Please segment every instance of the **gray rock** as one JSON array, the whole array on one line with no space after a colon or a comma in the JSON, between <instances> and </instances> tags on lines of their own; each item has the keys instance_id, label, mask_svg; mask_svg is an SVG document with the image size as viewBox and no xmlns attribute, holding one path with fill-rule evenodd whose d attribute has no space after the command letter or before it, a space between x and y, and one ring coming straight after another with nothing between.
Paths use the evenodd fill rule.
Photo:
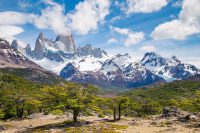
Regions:
<instances>
[{"instance_id":1,"label":"gray rock","mask_svg":"<svg viewBox=\"0 0 200 133\"><path fill-rule=\"evenodd\" d=\"M6 128L4 125L0 125L0 132L2 132L7 129Z\"/></svg>"},{"instance_id":2,"label":"gray rock","mask_svg":"<svg viewBox=\"0 0 200 133\"><path fill-rule=\"evenodd\" d=\"M72 34L70 35L61 35L57 36L56 40L54 41L59 41L63 43L65 45L65 49L68 50L64 52L76 52L76 47Z\"/></svg>"},{"instance_id":3,"label":"gray rock","mask_svg":"<svg viewBox=\"0 0 200 133\"><path fill-rule=\"evenodd\" d=\"M42 32L41 34L40 32L39 36L36 41L34 52L34 57L37 59L41 59L45 57L51 60L57 61L58 62L63 61L63 57L64 58L70 54L75 52L76 50L76 48L72 35L67 36L63 36L59 35L56 39L56 41L53 41L45 38Z\"/></svg>"},{"instance_id":4,"label":"gray rock","mask_svg":"<svg viewBox=\"0 0 200 133\"><path fill-rule=\"evenodd\" d=\"M39 36L36 41L35 45L34 54L36 59L42 59L44 56L44 49L43 44L44 46L43 42L44 44L44 37L43 33L40 33Z\"/></svg>"},{"instance_id":5,"label":"gray rock","mask_svg":"<svg viewBox=\"0 0 200 133\"><path fill-rule=\"evenodd\" d=\"M190 121L191 120L195 120L195 121L199 119L196 115L192 114L189 116Z\"/></svg>"},{"instance_id":6,"label":"gray rock","mask_svg":"<svg viewBox=\"0 0 200 133\"><path fill-rule=\"evenodd\" d=\"M95 57L98 58L102 58L104 53L104 55L107 55L107 53L103 50L99 48L93 48L91 44L88 44L82 47L77 48L77 52L79 56L86 56L90 55Z\"/></svg>"},{"instance_id":7,"label":"gray rock","mask_svg":"<svg viewBox=\"0 0 200 133\"><path fill-rule=\"evenodd\" d=\"M9 67L14 68L12 67L17 68L28 68L26 67L33 68L38 68L40 69L41 67L33 62L31 61L27 58L21 53L17 50L11 47L11 46L6 40L2 39L0 39L0 67L4 68Z\"/></svg>"},{"instance_id":8,"label":"gray rock","mask_svg":"<svg viewBox=\"0 0 200 133\"><path fill-rule=\"evenodd\" d=\"M180 116L181 113L180 110L177 109L177 107L165 107L163 108L162 117L166 117L164 118L169 117L176 117Z\"/></svg>"},{"instance_id":9,"label":"gray rock","mask_svg":"<svg viewBox=\"0 0 200 133\"><path fill-rule=\"evenodd\" d=\"M25 49L25 51L26 55L31 56L32 56L32 51L29 43Z\"/></svg>"}]
</instances>

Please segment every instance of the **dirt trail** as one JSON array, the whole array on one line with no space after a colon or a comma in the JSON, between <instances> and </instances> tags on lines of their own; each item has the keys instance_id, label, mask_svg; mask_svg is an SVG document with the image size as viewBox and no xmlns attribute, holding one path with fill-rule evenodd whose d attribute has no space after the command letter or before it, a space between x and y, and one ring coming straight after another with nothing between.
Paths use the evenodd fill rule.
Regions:
<instances>
[{"instance_id":1,"label":"dirt trail","mask_svg":"<svg viewBox=\"0 0 200 133\"><path fill-rule=\"evenodd\" d=\"M27 119L21 120L16 120L10 121L3 123L9 127L8 130L3 131L2 133L12 133L19 132L23 131L28 128L34 128L40 126L42 126L50 124L54 124L62 122L69 119L65 116L60 116L46 115L48 116L43 116L40 118Z\"/></svg>"},{"instance_id":2,"label":"dirt trail","mask_svg":"<svg viewBox=\"0 0 200 133\"><path fill-rule=\"evenodd\" d=\"M167 121L163 119L164 120L141 119L137 118L124 118L120 121L114 122L107 121L112 118L100 118L95 116L92 116L88 117L81 117L82 120L88 121L92 123L91 125L93 125L97 126L101 123L105 123L107 122L112 124L119 125L127 126L127 128L122 130L117 131L123 133L172 133L198 133L200 132L200 128L188 128L183 125L184 124L174 123L170 123ZM72 118L64 116L60 116L46 115L48 116L43 116L39 118L28 119L20 120L15 120L2 123L5 125L8 125L8 129L3 131L2 133L12 133L26 131L25 129L31 128L35 128L51 124L56 124L61 123ZM64 132L64 128L57 128L55 129L50 129L49 132L56 132L60 133ZM158 124L155 123L160 123Z\"/></svg>"}]
</instances>

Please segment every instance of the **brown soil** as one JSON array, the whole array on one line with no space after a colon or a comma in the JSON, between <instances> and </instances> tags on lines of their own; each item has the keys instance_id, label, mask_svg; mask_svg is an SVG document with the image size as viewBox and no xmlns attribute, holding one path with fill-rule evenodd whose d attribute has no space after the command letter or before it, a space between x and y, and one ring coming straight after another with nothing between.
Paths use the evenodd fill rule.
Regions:
<instances>
[{"instance_id":1,"label":"brown soil","mask_svg":"<svg viewBox=\"0 0 200 133\"><path fill-rule=\"evenodd\" d=\"M110 119L113 119L108 117L104 118L100 118L95 116L84 117L80 117L80 119L86 124L78 125L68 124L63 124L64 121L71 120L71 117L63 116L43 115L30 119L17 120L13 120L5 122L1 122L0 125L4 125L6 128L6 130L3 130L2 133L8 133L25 132L25 133L35 131L31 129L41 129L36 131L55 133L61 133L66 132L66 128L71 127L79 127L77 126L83 127L88 125L98 127L98 125L102 124L111 124L125 126L128 128L122 130L116 129L116 132L127 133L180 133L198 133L200 132L200 128L196 128L191 126L193 124L185 123L181 123L175 120L171 119L157 119L154 117L148 119L140 118L122 118L122 120L118 121L115 122Z\"/></svg>"}]
</instances>

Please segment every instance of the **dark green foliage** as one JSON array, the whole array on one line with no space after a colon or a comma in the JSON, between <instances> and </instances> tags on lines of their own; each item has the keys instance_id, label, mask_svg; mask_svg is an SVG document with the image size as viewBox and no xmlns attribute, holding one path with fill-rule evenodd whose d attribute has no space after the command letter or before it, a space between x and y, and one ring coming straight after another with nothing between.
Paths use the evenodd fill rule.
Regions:
<instances>
[{"instance_id":1,"label":"dark green foliage","mask_svg":"<svg viewBox=\"0 0 200 133\"><path fill-rule=\"evenodd\" d=\"M0 106L2 110L4 118L19 117L19 118L24 116L24 115L29 113L30 115L30 110L33 110L39 106L39 101L37 98L37 96L40 92L41 85L37 83L33 83L27 80L12 74L5 73L1 73L0 71L0 102L1 106Z\"/></svg>"},{"instance_id":2,"label":"dark green foliage","mask_svg":"<svg viewBox=\"0 0 200 133\"><path fill-rule=\"evenodd\" d=\"M9 118L20 118L30 114L40 112L58 114L64 114L64 112L71 112L73 116L73 120L76 122L78 117L80 114L87 115L91 115L96 114L100 117L104 117L106 115L112 115L114 118L114 120L120 120L122 115L129 116L142 116L149 115L160 114L163 108L167 106L176 106L184 110L194 112L200 112L200 81L176 81L171 83L167 83L159 86L150 88L136 89L132 90L122 93L116 97L106 98L102 97L102 93L109 93L105 91L101 92L95 87L91 85L85 84L78 84L64 81L58 78L50 76L46 78L37 75L35 80L34 76L30 70L16 70L0 69L0 118L8 119ZM27 77L31 77L30 79Z\"/></svg>"},{"instance_id":3,"label":"dark green foliage","mask_svg":"<svg viewBox=\"0 0 200 133\"><path fill-rule=\"evenodd\" d=\"M59 85L52 87L45 87L43 88L43 92L44 96L43 97L44 105L46 105L46 108L51 110L56 109L62 110L64 111L68 110L72 110L73 114L73 121L76 122L77 122L77 118L80 113L81 112L85 110L90 108L90 105L94 102L95 98L98 93L98 89L90 85L79 85L71 83L60 86Z\"/></svg>"},{"instance_id":4,"label":"dark green foliage","mask_svg":"<svg viewBox=\"0 0 200 133\"><path fill-rule=\"evenodd\" d=\"M157 114L161 113L163 107L170 106L176 106L186 111L196 112L200 112L200 99L199 95L200 87L200 82L194 81L175 81L170 83L169 83L159 86L152 88L146 89L136 89L126 92L122 93L121 95L129 97L133 104L132 109L136 111L138 116Z\"/></svg>"}]
</instances>

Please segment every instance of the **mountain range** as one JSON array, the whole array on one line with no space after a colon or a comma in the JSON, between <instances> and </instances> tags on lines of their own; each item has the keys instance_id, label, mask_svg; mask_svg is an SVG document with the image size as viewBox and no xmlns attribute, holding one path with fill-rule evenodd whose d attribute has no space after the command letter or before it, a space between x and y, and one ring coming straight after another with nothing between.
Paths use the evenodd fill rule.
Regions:
<instances>
[{"instance_id":1,"label":"mountain range","mask_svg":"<svg viewBox=\"0 0 200 133\"><path fill-rule=\"evenodd\" d=\"M200 69L199 69L193 65L189 64L182 63L177 57L173 56L170 58L166 58L154 52L150 52L145 54L143 58L139 61L135 62L133 57L128 54L118 54L111 57L108 53L103 50L99 48L93 48L91 44L86 45L81 47L77 47L74 40L72 35L61 35L57 36L55 40L49 39L45 37L43 33L40 33L36 41L34 50L31 50L30 44L24 45L25 43L14 39L10 45L6 40L9 37L5 36L1 37L1 45L1 65L5 64L5 60L8 61L7 57L11 58L10 52L12 53L15 63L20 62L17 64L23 64L22 66L30 67L35 66L40 66L46 69L55 73L61 77L67 80L80 83L89 83L100 86L106 88L130 88L148 85L161 82L169 82L175 80L185 79L189 77L200 73ZM6 44L6 46L2 45L2 44Z\"/></svg>"}]
</instances>

